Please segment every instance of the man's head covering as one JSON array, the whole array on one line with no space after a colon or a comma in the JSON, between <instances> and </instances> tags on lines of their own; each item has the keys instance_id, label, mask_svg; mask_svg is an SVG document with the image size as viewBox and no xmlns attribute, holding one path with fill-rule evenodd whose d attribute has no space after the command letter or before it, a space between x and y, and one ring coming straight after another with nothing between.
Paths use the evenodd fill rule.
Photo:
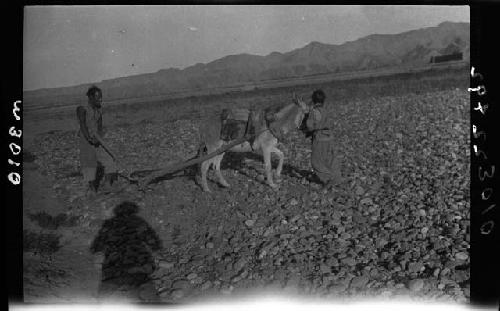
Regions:
<instances>
[{"instance_id":1,"label":"man's head covering","mask_svg":"<svg viewBox=\"0 0 500 311\"><path fill-rule=\"evenodd\" d=\"M95 97L97 92L101 93L102 95L102 90L98 87L94 85L92 85L88 90L86 94L88 96L86 97L92 98L90 97Z\"/></svg>"},{"instance_id":2,"label":"man's head covering","mask_svg":"<svg viewBox=\"0 0 500 311\"><path fill-rule=\"evenodd\" d=\"M91 106L99 108L101 107L102 97L102 93L101 89L94 85L88 89L88 90L86 94L88 98L88 101Z\"/></svg>"},{"instance_id":3,"label":"man's head covering","mask_svg":"<svg viewBox=\"0 0 500 311\"><path fill-rule=\"evenodd\" d=\"M325 100L326 97L324 92L320 89L316 90L315 90L312 95L312 100L314 104L323 104Z\"/></svg>"}]
</instances>

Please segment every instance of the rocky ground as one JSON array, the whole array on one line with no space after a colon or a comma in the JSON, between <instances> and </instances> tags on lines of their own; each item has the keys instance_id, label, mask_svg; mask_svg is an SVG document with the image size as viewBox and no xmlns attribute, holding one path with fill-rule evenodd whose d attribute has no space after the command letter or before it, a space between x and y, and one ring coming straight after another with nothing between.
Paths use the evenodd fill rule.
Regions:
<instances>
[{"instance_id":1,"label":"rocky ground","mask_svg":"<svg viewBox=\"0 0 500 311\"><path fill-rule=\"evenodd\" d=\"M78 169L78 143L75 131L53 131L37 136L28 150L33 154L34 169L58 202L67 219L79 219L73 229L81 240L52 251L52 257L64 256L63 252L77 244L86 254L70 257L66 262L87 262L90 270L99 256L90 253L91 244L104 232L107 236L103 249L114 249L98 262L119 274L144 276L143 286L133 294L141 301L188 302L207 297L230 296L262 289L316 297L355 299L374 296L386 298L403 296L434 301L466 302L469 297L469 219L469 98L466 89L448 88L389 96L373 96L336 103L331 112L338 136L338 153L344 158L345 194L339 195L323 190L309 178L310 142L298 131L282 144L286 159L283 180L276 192L264 184L262 160L254 155L226 154L222 170L232 188L226 189L211 185L213 193L203 193L190 174L171 177L154 184L144 193L122 180L120 191L91 197L86 196ZM130 171L167 166L171 162L189 158L196 154L198 122L188 117L169 122L142 122L109 128L106 139ZM138 214L116 221L115 206L124 201L136 202L139 207ZM136 249L115 247L126 231L127 241L138 242ZM39 201L25 202L25 213L33 214L32 207L44 203ZM96 277L86 283L95 298ZM29 293L30 283L25 283L27 297L34 301L41 298ZM26 249L25 260L42 256ZM25 270L25 278L36 279L34 272ZM151 247L156 239L160 240L161 250ZM118 261L127 266L125 270L115 266ZM125 263L117 259L125 256L131 260ZM53 269L66 270L53 262ZM147 238L140 238L146 231L151 233ZM51 281L60 276L47 276ZM40 223L34 218L29 223ZM59 233L62 227L51 231Z\"/></svg>"},{"instance_id":2,"label":"rocky ground","mask_svg":"<svg viewBox=\"0 0 500 311\"><path fill-rule=\"evenodd\" d=\"M80 221L80 216L68 217L68 206L59 200L49 185L47 180L36 171L36 165L25 161L23 175L24 179L23 192L24 217L23 222L23 242L24 258L23 262L25 302L42 302L46 303L59 302L95 301L94 297L99 283L100 267L94 264L94 258L88 251L88 242L89 238L78 225Z\"/></svg>"}]
</instances>

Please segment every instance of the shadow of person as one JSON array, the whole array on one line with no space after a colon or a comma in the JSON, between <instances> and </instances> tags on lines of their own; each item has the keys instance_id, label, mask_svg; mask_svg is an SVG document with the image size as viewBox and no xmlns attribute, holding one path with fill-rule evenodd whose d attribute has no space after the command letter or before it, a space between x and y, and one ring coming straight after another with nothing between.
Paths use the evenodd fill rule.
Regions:
<instances>
[{"instance_id":1,"label":"shadow of person","mask_svg":"<svg viewBox=\"0 0 500 311\"><path fill-rule=\"evenodd\" d=\"M105 221L91 245L90 250L93 254L104 252L104 260L102 264L102 273L98 293L99 299L114 300L123 300L141 302L158 302L159 298L152 280L151 275L156 268L153 253L162 249L161 241L155 231L150 227L146 221L137 215L139 209L136 203L125 201L115 207L113 217Z\"/></svg>"}]
</instances>

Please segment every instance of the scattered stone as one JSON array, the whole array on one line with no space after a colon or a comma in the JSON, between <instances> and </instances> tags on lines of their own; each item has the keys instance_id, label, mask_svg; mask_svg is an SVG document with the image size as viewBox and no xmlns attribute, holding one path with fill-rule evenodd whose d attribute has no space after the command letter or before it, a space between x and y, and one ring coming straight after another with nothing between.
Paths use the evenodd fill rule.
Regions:
<instances>
[{"instance_id":1,"label":"scattered stone","mask_svg":"<svg viewBox=\"0 0 500 311\"><path fill-rule=\"evenodd\" d=\"M359 196L363 195L365 191L364 191L363 187L359 186L357 186L355 192L357 196Z\"/></svg>"},{"instance_id":2,"label":"scattered stone","mask_svg":"<svg viewBox=\"0 0 500 311\"><path fill-rule=\"evenodd\" d=\"M411 280L408 284L408 287L411 291L416 292L417 292L423 289L424 285L424 281L421 279L413 279L415 280Z\"/></svg>"},{"instance_id":3,"label":"scattered stone","mask_svg":"<svg viewBox=\"0 0 500 311\"><path fill-rule=\"evenodd\" d=\"M469 255L465 252L459 252L455 254L455 258L458 260L464 261L468 259L469 257Z\"/></svg>"},{"instance_id":4,"label":"scattered stone","mask_svg":"<svg viewBox=\"0 0 500 311\"><path fill-rule=\"evenodd\" d=\"M359 202L363 205L365 205L372 204L373 202L371 198L365 198L363 199Z\"/></svg>"},{"instance_id":5,"label":"scattered stone","mask_svg":"<svg viewBox=\"0 0 500 311\"><path fill-rule=\"evenodd\" d=\"M247 259L243 257L239 259L234 265L234 267L233 265L235 271L240 271L247 263Z\"/></svg>"},{"instance_id":6,"label":"scattered stone","mask_svg":"<svg viewBox=\"0 0 500 311\"><path fill-rule=\"evenodd\" d=\"M388 242L388 241L383 238L379 238L381 239L377 239L376 244L377 248L382 248L389 243Z\"/></svg>"},{"instance_id":7,"label":"scattered stone","mask_svg":"<svg viewBox=\"0 0 500 311\"><path fill-rule=\"evenodd\" d=\"M182 280L178 280L173 283L172 286L173 289L186 289L191 287L191 286L187 280L181 279Z\"/></svg>"},{"instance_id":8,"label":"scattered stone","mask_svg":"<svg viewBox=\"0 0 500 311\"><path fill-rule=\"evenodd\" d=\"M142 301L147 302L158 302L159 296L154 287L154 284L149 284L145 286L142 286L139 293L139 297Z\"/></svg>"},{"instance_id":9,"label":"scattered stone","mask_svg":"<svg viewBox=\"0 0 500 311\"><path fill-rule=\"evenodd\" d=\"M357 276L359 277L354 277L351 281L350 286L353 288L364 288L369 281L369 278L366 276Z\"/></svg>"},{"instance_id":10,"label":"scattered stone","mask_svg":"<svg viewBox=\"0 0 500 311\"><path fill-rule=\"evenodd\" d=\"M191 283L197 285L199 285L203 283L204 281L204 279L202 277L198 276L195 279L191 280Z\"/></svg>"},{"instance_id":11,"label":"scattered stone","mask_svg":"<svg viewBox=\"0 0 500 311\"><path fill-rule=\"evenodd\" d=\"M395 287L398 289L404 288L406 286L402 283L398 283L394 285L396 286Z\"/></svg>"},{"instance_id":12,"label":"scattered stone","mask_svg":"<svg viewBox=\"0 0 500 311\"><path fill-rule=\"evenodd\" d=\"M160 261L159 263L159 267L163 268L164 269L170 269L174 267L174 263L172 262Z\"/></svg>"},{"instance_id":13,"label":"scattered stone","mask_svg":"<svg viewBox=\"0 0 500 311\"><path fill-rule=\"evenodd\" d=\"M331 273L331 267L327 265L323 264L320 266L320 270L323 274L330 273Z\"/></svg>"},{"instance_id":14,"label":"scattered stone","mask_svg":"<svg viewBox=\"0 0 500 311\"><path fill-rule=\"evenodd\" d=\"M206 281L201 287L202 292L203 291L207 290L212 287L212 283L210 281Z\"/></svg>"},{"instance_id":15,"label":"scattered stone","mask_svg":"<svg viewBox=\"0 0 500 311\"><path fill-rule=\"evenodd\" d=\"M231 280L231 282L235 283L238 282L243 279L247 277L248 275L248 271L244 270L243 272L238 275L234 276Z\"/></svg>"},{"instance_id":16,"label":"scattered stone","mask_svg":"<svg viewBox=\"0 0 500 311\"><path fill-rule=\"evenodd\" d=\"M440 273L441 278L442 277L448 275L450 273L450 269L446 267L447 268L442 269Z\"/></svg>"},{"instance_id":17,"label":"scattered stone","mask_svg":"<svg viewBox=\"0 0 500 311\"><path fill-rule=\"evenodd\" d=\"M331 257L333 258L329 258L326 263L331 266L337 267L339 266L339 262L338 259Z\"/></svg>"},{"instance_id":18,"label":"scattered stone","mask_svg":"<svg viewBox=\"0 0 500 311\"><path fill-rule=\"evenodd\" d=\"M184 297L185 295L185 294L184 290L180 289L177 289L173 290L170 296L174 299L180 299Z\"/></svg>"},{"instance_id":19,"label":"scattered stone","mask_svg":"<svg viewBox=\"0 0 500 311\"><path fill-rule=\"evenodd\" d=\"M197 278L198 275L197 274L193 272L194 273L190 273L187 277L187 279L191 281L192 280L196 278Z\"/></svg>"},{"instance_id":20,"label":"scattered stone","mask_svg":"<svg viewBox=\"0 0 500 311\"><path fill-rule=\"evenodd\" d=\"M341 263L346 264L344 265L352 266L356 265L356 263L355 259L349 256L350 257L346 257L342 259L341 258Z\"/></svg>"},{"instance_id":21,"label":"scattered stone","mask_svg":"<svg viewBox=\"0 0 500 311\"><path fill-rule=\"evenodd\" d=\"M408 269L410 273L416 273L420 272L422 267L423 267L423 263L419 262L413 262L408 265Z\"/></svg>"},{"instance_id":22,"label":"scattered stone","mask_svg":"<svg viewBox=\"0 0 500 311\"><path fill-rule=\"evenodd\" d=\"M160 298L164 300L169 298L171 297L171 293L170 291L165 289L166 290L161 291L159 294Z\"/></svg>"},{"instance_id":23,"label":"scattered stone","mask_svg":"<svg viewBox=\"0 0 500 311\"><path fill-rule=\"evenodd\" d=\"M341 293L345 291L348 287L348 283L340 282L342 283L337 283L332 285L328 287L328 290L333 293Z\"/></svg>"},{"instance_id":24,"label":"scattered stone","mask_svg":"<svg viewBox=\"0 0 500 311\"><path fill-rule=\"evenodd\" d=\"M440 268L436 268L435 270L434 268L433 275L434 277L438 277L441 270Z\"/></svg>"}]
</instances>

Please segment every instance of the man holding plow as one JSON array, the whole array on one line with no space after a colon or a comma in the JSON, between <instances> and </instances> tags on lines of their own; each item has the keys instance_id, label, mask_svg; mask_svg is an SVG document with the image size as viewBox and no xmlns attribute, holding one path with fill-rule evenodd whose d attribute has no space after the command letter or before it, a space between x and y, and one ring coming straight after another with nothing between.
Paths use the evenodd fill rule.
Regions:
<instances>
[{"instance_id":1,"label":"man holding plow","mask_svg":"<svg viewBox=\"0 0 500 311\"><path fill-rule=\"evenodd\" d=\"M97 175L98 162L104 167L106 172L104 181L105 185L109 185L111 187L118 177L118 169L116 163L107 151L103 148L100 137L104 136L101 107L102 103L102 92L100 88L93 86L87 90L88 103L86 106L82 105L77 107L77 116L80 128L79 133L80 161L81 170L83 175L84 181L88 186L88 189L93 193L97 192L99 185L99 179Z\"/></svg>"}]
</instances>

